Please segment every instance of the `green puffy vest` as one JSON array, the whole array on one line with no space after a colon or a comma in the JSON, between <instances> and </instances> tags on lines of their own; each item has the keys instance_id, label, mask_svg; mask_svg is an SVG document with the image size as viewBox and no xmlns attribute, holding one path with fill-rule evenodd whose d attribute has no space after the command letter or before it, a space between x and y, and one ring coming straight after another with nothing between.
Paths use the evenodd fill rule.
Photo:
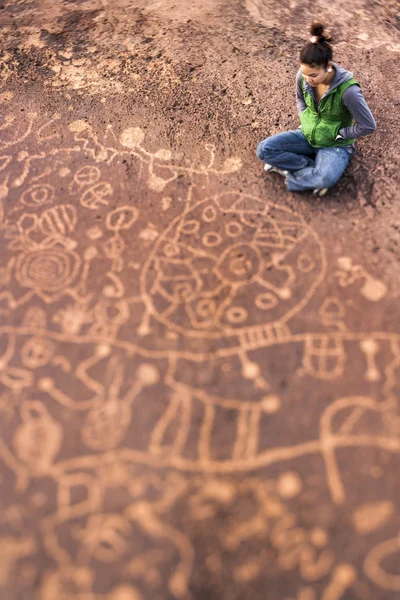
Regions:
<instances>
[{"instance_id":1,"label":"green puffy vest","mask_svg":"<svg viewBox=\"0 0 400 600\"><path fill-rule=\"evenodd\" d=\"M301 130L313 147L320 148L343 145L349 145L353 143L354 139L341 140L335 141L336 136L338 135L339 129L351 126L354 118L342 102L342 96L346 89L353 85L359 85L357 81L353 78L341 84L328 93L321 101L317 107L315 102L311 94L306 89L304 78L301 77L304 98L307 106L300 116L301 126Z\"/></svg>"}]
</instances>

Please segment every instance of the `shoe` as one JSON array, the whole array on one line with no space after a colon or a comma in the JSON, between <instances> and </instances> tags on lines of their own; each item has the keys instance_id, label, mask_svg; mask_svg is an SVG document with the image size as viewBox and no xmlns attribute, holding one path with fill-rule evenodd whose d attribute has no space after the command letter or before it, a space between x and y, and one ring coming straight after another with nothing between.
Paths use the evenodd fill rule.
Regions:
<instances>
[{"instance_id":1,"label":"shoe","mask_svg":"<svg viewBox=\"0 0 400 600\"><path fill-rule=\"evenodd\" d=\"M264 171L267 172L275 172L281 175L286 177L289 173L287 170L280 169L271 165L267 163L265 163L264 167Z\"/></svg>"},{"instance_id":2,"label":"shoe","mask_svg":"<svg viewBox=\"0 0 400 600\"><path fill-rule=\"evenodd\" d=\"M313 195L318 197L322 197L325 196L328 191L329 188L320 188L318 189L314 189L313 191Z\"/></svg>"}]
</instances>

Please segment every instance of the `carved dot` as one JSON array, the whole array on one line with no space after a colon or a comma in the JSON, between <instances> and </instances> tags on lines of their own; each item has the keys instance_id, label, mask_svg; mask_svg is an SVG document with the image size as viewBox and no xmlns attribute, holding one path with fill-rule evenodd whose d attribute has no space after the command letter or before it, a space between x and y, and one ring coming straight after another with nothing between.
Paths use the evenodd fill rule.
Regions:
<instances>
[{"instance_id":1,"label":"carved dot","mask_svg":"<svg viewBox=\"0 0 400 600\"><path fill-rule=\"evenodd\" d=\"M107 344L102 344L96 347L96 355L100 357L104 357L109 355L111 350L110 346Z\"/></svg>"},{"instance_id":2,"label":"carved dot","mask_svg":"<svg viewBox=\"0 0 400 600\"><path fill-rule=\"evenodd\" d=\"M109 597L109 600L142 600L142 595L138 593L135 589L128 585L121 585L114 589Z\"/></svg>"},{"instance_id":3,"label":"carved dot","mask_svg":"<svg viewBox=\"0 0 400 600\"><path fill-rule=\"evenodd\" d=\"M278 412L281 406L281 402L279 397L275 395L271 395L264 397L262 401L261 402L261 406L264 411L270 414L274 414L274 413Z\"/></svg>"},{"instance_id":4,"label":"carved dot","mask_svg":"<svg viewBox=\"0 0 400 600\"><path fill-rule=\"evenodd\" d=\"M351 271L353 267L352 260L350 257L346 257L342 256L344 257L339 257L337 260L339 267L347 271Z\"/></svg>"},{"instance_id":5,"label":"carved dot","mask_svg":"<svg viewBox=\"0 0 400 600\"><path fill-rule=\"evenodd\" d=\"M54 383L52 379L50 378L41 378L43 379L39 380L38 385L39 389L43 391L48 391L52 389L54 387Z\"/></svg>"},{"instance_id":6,"label":"carved dot","mask_svg":"<svg viewBox=\"0 0 400 600\"><path fill-rule=\"evenodd\" d=\"M292 291L288 288L283 288L279 290L278 294L281 299L289 299L292 295Z\"/></svg>"},{"instance_id":7,"label":"carved dot","mask_svg":"<svg viewBox=\"0 0 400 600\"><path fill-rule=\"evenodd\" d=\"M379 349L379 344L373 339L365 339L360 342L360 348L366 353L376 353Z\"/></svg>"},{"instance_id":8,"label":"carved dot","mask_svg":"<svg viewBox=\"0 0 400 600\"><path fill-rule=\"evenodd\" d=\"M156 384L159 380L159 373L156 367L152 365L148 364L143 364L139 366L137 371L137 375L141 383L145 386L150 386Z\"/></svg>"},{"instance_id":9,"label":"carved dot","mask_svg":"<svg viewBox=\"0 0 400 600\"><path fill-rule=\"evenodd\" d=\"M300 478L295 472L286 472L280 476L277 483L277 487L279 495L284 498L292 498L298 495L301 490L302 486Z\"/></svg>"},{"instance_id":10,"label":"carved dot","mask_svg":"<svg viewBox=\"0 0 400 600\"><path fill-rule=\"evenodd\" d=\"M78 133L80 133L89 128L89 126L85 121L81 120L78 120L71 122L68 126L71 132Z\"/></svg>"},{"instance_id":11,"label":"carved dot","mask_svg":"<svg viewBox=\"0 0 400 600\"><path fill-rule=\"evenodd\" d=\"M84 259L85 261L89 261L96 257L98 253L96 248L92 246L88 248L87 248L84 253Z\"/></svg>"},{"instance_id":12,"label":"carved dot","mask_svg":"<svg viewBox=\"0 0 400 600\"><path fill-rule=\"evenodd\" d=\"M311 542L312 542L314 546L321 548L325 546L327 546L326 545L328 541L328 536L325 530L324 530L320 528L316 528L311 531Z\"/></svg>"},{"instance_id":13,"label":"carved dot","mask_svg":"<svg viewBox=\"0 0 400 600\"><path fill-rule=\"evenodd\" d=\"M336 569L337 580L339 580L342 584L346 584L348 585L355 580L357 576L355 568L350 564L344 564L339 565Z\"/></svg>"},{"instance_id":14,"label":"carved dot","mask_svg":"<svg viewBox=\"0 0 400 600\"><path fill-rule=\"evenodd\" d=\"M139 126L134 128L128 128L123 131L120 137L120 143L125 147L132 149L136 148L143 142L145 135L143 131Z\"/></svg>"},{"instance_id":15,"label":"carved dot","mask_svg":"<svg viewBox=\"0 0 400 600\"><path fill-rule=\"evenodd\" d=\"M258 364L253 362L247 362L243 367L242 373L245 378L250 379L255 379L259 376L260 372L260 368Z\"/></svg>"},{"instance_id":16,"label":"carved dot","mask_svg":"<svg viewBox=\"0 0 400 600\"><path fill-rule=\"evenodd\" d=\"M103 292L104 296L108 298L112 298L115 294L115 289L113 286L109 285L104 287Z\"/></svg>"}]
</instances>

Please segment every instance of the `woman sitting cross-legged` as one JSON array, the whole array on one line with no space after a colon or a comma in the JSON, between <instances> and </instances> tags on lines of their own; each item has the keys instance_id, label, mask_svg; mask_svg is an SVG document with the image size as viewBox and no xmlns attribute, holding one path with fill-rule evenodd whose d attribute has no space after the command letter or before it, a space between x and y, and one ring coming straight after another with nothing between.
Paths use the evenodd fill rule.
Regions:
<instances>
[{"instance_id":1,"label":"woman sitting cross-legged","mask_svg":"<svg viewBox=\"0 0 400 600\"><path fill-rule=\"evenodd\" d=\"M271 136L260 142L256 151L258 158L265 163L264 170L280 173L285 176L288 190L293 191L313 190L315 195L322 196L339 180L355 151L354 142L356 138L373 133L376 128L375 120L364 98L359 85L351 73L332 61L332 48L324 34L324 26L314 22L311 27L311 39L300 52L300 68L297 74L297 87L296 100L301 123L301 128Z\"/></svg>"}]
</instances>

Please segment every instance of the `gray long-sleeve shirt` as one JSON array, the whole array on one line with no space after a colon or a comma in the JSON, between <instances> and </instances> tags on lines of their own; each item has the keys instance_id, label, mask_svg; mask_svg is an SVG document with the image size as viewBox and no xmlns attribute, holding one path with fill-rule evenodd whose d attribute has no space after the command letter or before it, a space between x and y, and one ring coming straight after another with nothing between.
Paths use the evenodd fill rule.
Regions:
<instances>
[{"instance_id":1,"label":"gray long-sleeve shirt","mask_svg":"<svg viewBox=\"0 0 400 600\"><path fill-rule=\"evenodd\" d=\"M355 123L348 127L339 129L339 134L345 139L352 139L371 134L376 130L376 122L366 101L359 86L352 84L343 94L342 101L353 117ZM336 63L332 63L335 69L335 73L328 90L324 96L337 86L353 77L352 73L341 67ZM304 98L301 80L301 72L299 69L296 79L296 102L299 115L307 108ZM315 101L314 89L309 84L305 83L306 88Z\"/></svg>"}]
</instances>

